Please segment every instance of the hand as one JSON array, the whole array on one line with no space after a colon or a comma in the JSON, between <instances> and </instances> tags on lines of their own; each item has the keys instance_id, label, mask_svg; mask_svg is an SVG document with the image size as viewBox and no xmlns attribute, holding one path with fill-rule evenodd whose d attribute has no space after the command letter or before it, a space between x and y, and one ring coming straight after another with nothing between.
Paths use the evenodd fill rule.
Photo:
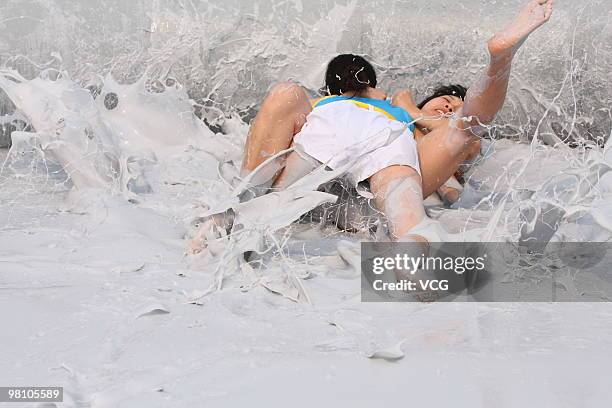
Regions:
<instances>
[{"instance_id":1,"label":"hand","mask_svg":"<svg viewBox=\"0 0 612 408\"><path fill-rule=\"evenodd\" d=\"M373 99L384 100L387 98L387 94L383 91L379 89L369 87L364 91L363 95L364 97Z\"/></svg>"},{"instance_id":2,"label":"hand","mask_svg":"<svg viewBox=\"0 0 612 408\"><path fill-rule=\"evenodd\" d=\"M418 111L416 104L413 99L411 92L407 89L396 92L393 96L391 101L392 105L400 107L408 111L412 115L413 112Z\"/></svg>"}]
</instances>

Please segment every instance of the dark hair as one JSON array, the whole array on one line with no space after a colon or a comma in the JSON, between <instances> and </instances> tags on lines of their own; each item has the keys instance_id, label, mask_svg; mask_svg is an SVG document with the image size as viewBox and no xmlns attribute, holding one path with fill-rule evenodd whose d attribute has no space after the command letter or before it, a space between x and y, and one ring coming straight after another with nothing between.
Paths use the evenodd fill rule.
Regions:
<instances>
[{"instance_id":1,"label":"dark hair","mask_svg":"<svg viewBox=\"0 0 612 408\"><path fill-rule=\"evenodd\" d=\"M441 86L435 89L433 93L417 105L418 109L422 109L425 104L433 99L441 96L448 95L456 96L464 100L467 92L467 88L461 85L457 84L453 84L451 85Z\"/></svg>"},{"instance_id":2,"label":"dark hair","mask_svg":"<svg viewBox=\"0 0 612 408\"><path fill-rule=\"evenodd\" d=\"M325 81L325 86L322 90L323 93L330 95L340 95L347 92L351 92L360 93L368 87L376 88L377 83L376 74L372 65L363 58L363 57L351 54L341 54L332 59L327 66Z\"/></svg>"}]
</instances>

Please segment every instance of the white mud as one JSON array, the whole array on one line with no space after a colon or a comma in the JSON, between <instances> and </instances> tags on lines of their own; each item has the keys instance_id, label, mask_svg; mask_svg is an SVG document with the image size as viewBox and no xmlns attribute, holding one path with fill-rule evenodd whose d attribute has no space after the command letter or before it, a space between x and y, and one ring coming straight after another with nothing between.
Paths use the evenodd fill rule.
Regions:
<instances>
[{"instance_id":1,"label":"white mud","mask_svg":"<svg viewBox=\"0 0 612 408\"><path fill-rule=\"evenodd\" d=\"M371 55L386 90L407 86L422 96L441 80L469 83L483 64L484 53L476 54L473 44L484 43L489 32L517 9L514 1L483 5L434 2L429 6L379 1L364 6L357 1L331 3L316 11L303 1L258 4L181 2L182 7L158 6L139 15L136 3L101 2L90 11L59 8L55 1L10 2L0 5L0 25L9 34L0 37L0 87L14 106L0 123L28 122L13 132L12 149L0 151L0 385L63 385L66 407L241 406L255 402L275 406L311 406L342 398L343 405L368 406L380 403L474 406L604 406L610 402L607 385L612 311L607 303L537 304L377 304L360 302L358 241L373 239L368 232L344 233L332 226L295 222L305 211L336 198L315 188L347 170L328 171L322 166L285 191L241 201L247 183L238 177L248 118L270 84L277 79L298 79L314 92L325 64L334 53L349 50ZM612 148L610 144L609 44L608 3L560 6L549 25L553 36L535 32L517 58L508 101L481 159L469 170L460 200L451 209L428 201L427 213L452 236L462 240L513 241L535 237L557 241L609 241L612 230ZM184 256L196 222L209 213L233 208L236 233L210 243L209 249L195 256ZM575 276L564 276L561 290L591 296L598 288L576 285ZM145 40L134 27L156 28ZM101 24L121 26L108 32L99 28ZM374 16L375 10L392 10L388 15ZM600 275L603 285L612 282L607 274Z\"/></svg>"}]
</instances>

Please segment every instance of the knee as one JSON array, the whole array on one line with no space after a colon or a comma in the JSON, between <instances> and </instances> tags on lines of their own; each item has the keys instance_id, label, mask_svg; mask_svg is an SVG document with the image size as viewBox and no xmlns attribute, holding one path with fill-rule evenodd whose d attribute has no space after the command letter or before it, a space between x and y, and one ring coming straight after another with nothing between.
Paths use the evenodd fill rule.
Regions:
<instances>
[{"instance_id":1,"label":"knee","mask_svg":"<svg viewBox=\"0 0 612 408\"><path fill-rule=\"evenodd\" d=\"M454 120L447 129L442 139L444 147L453 154L459 154L463 152L467 152L471 153L473 151L479 152L480 148L480 132L477 132L478 125L476 126L472 126L464 121L458 120Z\"/></svg>"},{"instance_id":2,"label":"knee","mask_svg":"<svg viewBox=\"0 0 612 408\"><path fill-rule=\"evenodd\" d=\"M302 107L304 103L308 103L308 98L302 87L295 83L289 81L285 81L274 84L266 96L266 103L276 110L285 113L289 113L297 110Z\"/></svg>"},{"instance_id":3,"label":"knee","mask_svg":"<svg viewBox=\"0 0 612 408\"><path fill-rule=\"evenodd\" d=\"M372 176L371 176L369 180L373 194L377 200L383 199L397 189L400 185L407 186L408 184L421 188L421 180L418 172L414 169L408 166L394 165L381 170Z\"/></svg>"},{"instance_id":4,"label":"knee","mask_svg":"<svg viewBox=\"0 0 612 408\"><path fill-rule=\"evenodd\" d=\"M269 94L281 93L288 92L294 92L303 89L299 85L291 81L281 81L272 85L272 86L269 91Z\"/></svg>"},{"instance_id":5,"label":"knee","mask_svg":"<svg viewBox=\"0 0 612 408\"><path fill-rule=\"evenodd\" d=\"M480 138L490 130L490 126L495 116L487 115L464 115L462 111L461 114L452 119L451 126L462 131L468 139Z\"/></svg>"}]
</instances>

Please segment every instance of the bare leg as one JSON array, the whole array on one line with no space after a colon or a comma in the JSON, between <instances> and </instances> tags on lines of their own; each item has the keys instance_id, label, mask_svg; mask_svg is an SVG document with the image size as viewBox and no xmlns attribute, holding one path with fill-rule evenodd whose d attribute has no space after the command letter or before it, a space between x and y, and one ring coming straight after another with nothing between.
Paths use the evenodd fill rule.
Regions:
<instances>
[{"instance_id":1,"label":"bare leg","mask_svg":"<svg viewBox=\"0 0 612 408\"><path fill-rule=\"evenodd\" d=\"M276 179L272 187L276 190L283 190L285 189L298 180L310 173L322 164L322 163L310 156L298 150L295 150L288 155L285 166L280 174Z\"/></svg>"},{"instance_id":2,"label":"bare leg","mask_svg":"<svg viewBox=\"0 0 612 408\"><path fill-rule=\"evenodd\" d=\"M501 109L506 95L512 60L517 51L529 35L549 19L552 12L553 0L531 0L520 12L513 22L508 25L504 30L494 35L488 42L488 49L490 56L489 66L476 84L469 89L462 111L464 117L475 116L484 124L491 123L497 113Z\"/></svg>"},{"instance_id":3,"label":"bare leg","mask_svg":"<svg viewBox=\"0 0 612 408\"><path fill-rule=\"evenodd\" d=\"M480 79L469 90L464 104L457 116L449 125L436 129L419 139L418 146L423 184L423 192L425 197L429 196L456 171L458 167L469 155L474 143L478 142L477 129L479 124L490 124L504 103L508 85L512 60L517 50L530 34L549 19L552 12L553 0L532 0L524 7L516 18L506 29L495 35L488 43L490 62Z\"/></svg>"},{"instance_id":4,"label":"bare leg","mask_svg":"<svg viewBox=\"0 0 612 408\"><path fill-rule=\"evenodd\" d=\"M412 167L395 165L386 168L376 173L369 179L371 190L374 195L374 199L377 209L385 214L389 222L392 239L396 240L402 237L423 220L426 216L423 204L423 195L421 185L421 179L418 173Z\"/></svg>"},{"instance_id":5,"label":"bare leg","mask_svg":"<svg viewBox=\"0 0 612 408\"><path fill-rule=\"evenodd\" d=\"M306 116L310 113L312 109L307 94L299 85L288 82L282 82L274 86L265 98L259 111L250 128L245 147L245 154L242 165L242 175L248 174L269 157L287 148L291 145L294 135L300 131L306 120Z\"/></svg>"},{"instance_id":6,"label":"bare leg","mask_svg":"<svg viewBox=\"0 0 612 408\"><path fill-rule=\"evenodd\" d=\"M191 241L189 246L188 253L193 254L201 252L206 246L207 241L225 237L230 231L234 221L234 215L233 211L226 211L228 212L216 214L204 220L200 220L201 224L198 228L197 232ZM278 176L274 182L273 188L277 190L282 190L288 187L296 181L308 174L322 164L317 160L297 150L290 153L286 160L285 166L280 176Z\"/></svg>"},{"instance_id":7,"label":"bare leg","mask_svg":"<svg viewBox=\"0 0 612 408\"><path fill-rule=\"evenodd\" d=\"M273 86L264 100L260 109L249 130L246 142L241 172L243 176L250 173L268 158L290 146L295 135L300 131L312 109L307 95L301 87L291 82L282 82ZM233 213L221 213L203 220L189 246L188 252L192 254L199 253L206 245L207 240L218 238L226 234L233 222ZM287 164L294 172L282 171L285 186L299 174L312 170L312 167L306 166L295 152L289 155Z\"/></svg>"},{"instance_id":8,"label":"bare leg","mask_svg":"<svg viewBox=\"0 0 612 408\"><path fill-rule=\"evenodd\" d=\"M395 165L386 168L373 175L369 180L375 203L379 211L384 212L389 222L391 237L394 241L410 242L414 244L404 249L414 252L410 255L416 257L429 253L429 242L424 236L410 233L411 230L425 220L426 216L423 205L421 179L418 173L412 167ZM422 274L409 273L405 270L395 269L394 273L396 280L411 280L415 282ZM418 295L418 300L427 300L427 295L422 299Z\"/></svg>"}]
</instances>

